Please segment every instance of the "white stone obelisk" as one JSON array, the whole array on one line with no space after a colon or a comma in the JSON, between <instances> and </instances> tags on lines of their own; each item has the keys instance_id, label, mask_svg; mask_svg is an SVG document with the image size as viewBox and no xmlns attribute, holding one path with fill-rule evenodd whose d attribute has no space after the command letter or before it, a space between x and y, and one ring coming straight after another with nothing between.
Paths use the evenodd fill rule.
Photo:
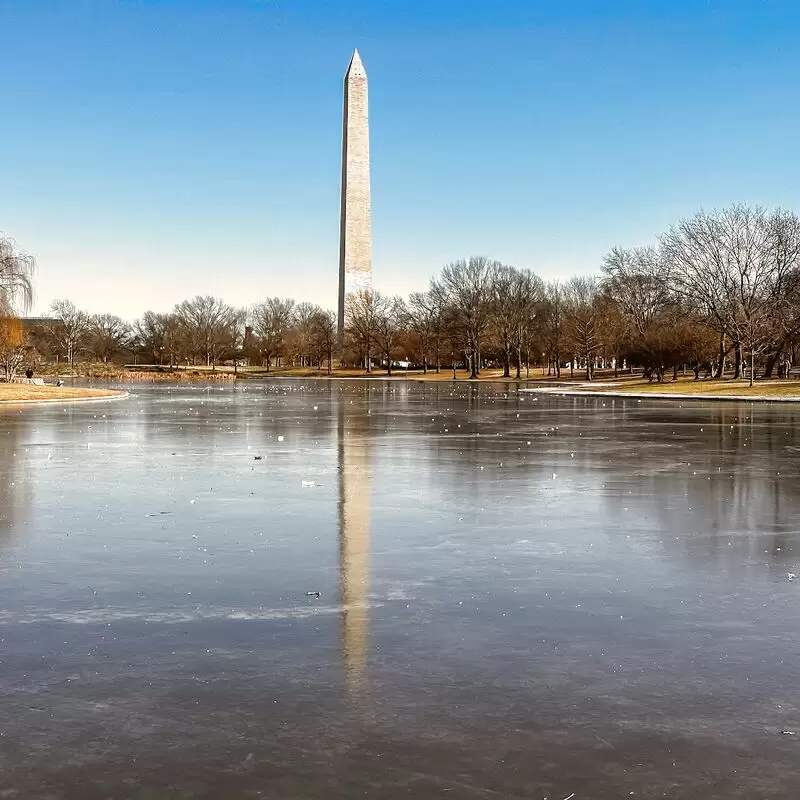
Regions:
<instances>
[{"instance_id":1,"label":"white stone obelisk","mask_svg":"<svg viewBox=\"0 0 800 800\"><path fill-rule=\"evenodd\" d=\"M347 322L347 296L360 291L372 289L370 175L368 105L368 93L367 76L357 50L354 50L344 81L343 137L341 195L339 282L338 320L340 340L343 335Z\"/></svg>"}]
</instances>

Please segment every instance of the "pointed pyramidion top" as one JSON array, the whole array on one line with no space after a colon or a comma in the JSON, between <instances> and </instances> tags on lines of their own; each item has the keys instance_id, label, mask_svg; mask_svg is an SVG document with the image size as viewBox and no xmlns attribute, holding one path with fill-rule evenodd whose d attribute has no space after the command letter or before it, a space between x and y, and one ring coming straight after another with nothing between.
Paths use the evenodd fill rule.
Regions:
<instances>
[{"instance_id":1,"label":"pointed pyramidion top","mask_svg":"<svg viewBox=\"0 0 800 800\"><path fill-rule=\"evenodd\" d=\"M354 51L345 76L347 79L352 78L366 78L366 72L357 49L354 50Z\"/></svg>"}]
</instances>

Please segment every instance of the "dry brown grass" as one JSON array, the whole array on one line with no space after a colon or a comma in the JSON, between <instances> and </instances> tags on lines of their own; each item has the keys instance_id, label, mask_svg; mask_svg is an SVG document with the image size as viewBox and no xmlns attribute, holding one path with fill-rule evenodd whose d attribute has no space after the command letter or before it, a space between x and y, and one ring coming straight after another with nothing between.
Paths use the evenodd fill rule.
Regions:
<instances>
[{"instance_id":1,"label":"dry brown grass","mask_svg":"<svg viewBox=\"0 0 800 800\"><path fill-rule=\"evenodd\" d=\"M344 368L335 368L329 375L326 369L308 368L274 368L267 372L259 368L247 368L240 371L239 377L257 379L282 378L317 378L401 380L432 382L445 382L453 380L453 369L443 367L438 374L430 369L426 374L419 370L394 369L390 376L385 369L375 369L369 374L362 369ZM513 372L511 378L503 378L502 369L484 369L476 380L484 382L491 381L514 381ZM538 382L555 380L554 376L543 376L541 368L531 369L527 380L524 369L520 381ZM469 380L469 371L458 369L456 373L456 380L462 381ZM566 381L567 377L562 377L561 381Z\"/></svg>"},{"instance_id":2,"label":"dry brown grass","mask_svg":"<svg viewBox=\"0 0 800 800\"><path fill-rule=\"evenodd\" d=\"M214 370L204 366L181 367L176 369L162 368L147 368L139 369L134 366L128 367L120 365L91 362L77 362L73 366L63 362L58 364L43 364L38 367L36 374L54 380L57 376L66 377L77 376L94 380L156 383L233 381L235 377L232 367L218 367Z\"/></svg>"},{"instance_id":3,"label":"dry brown grass","mask_svg":"<svg viewBox=\"0 0 800 800\"><path fill-rule=\"evenodd\" d=\"M51 385L40 386L28 384L0 383L0 402L15 402L45 400L67 400L110 397L118 396L125 393L117 391L101 389L72 387L58 387Z\"/></svg>"},{"instance_id":4,"label":"dry brown grass","mask_svg":"<svg viewBox=\"0 0 800 800\"><path fill-rule=\"evenodd\" d=\"M158 372L154 371L143 371L127 370L115 375L114 379L124 382L165 383L219 382L231 382L235 380L235 376L232 371L223 371L197 370L193 368L187 370Z\"/></svg>"},{"instance_id":5,"label":"dry brown grass","mask_svg":"<svg viewBox=\"0 0 800 800\"><path fill-rule=\"evenodd\" d=\"M662 383L642 381L630 381L612 386L597 386L596 391L618 393L668 394L696 396L701 395L722 397L727 396L743 396L787 398L796 398L800 400L800 382L791 380L787 381L778 380L758 381L751 388L749 381L719 380L704 380L696 381L689 378L676 381L666 381ZM592 391L594 387L583 385L585 390Z\"/></svg>"},{"instance_id":6,"label":"dry brown grass","mask_svg":"<svg viewBox=\"0 0 800 800\"><path fill-rule=\"evenodd\" d=\"M262 366L240 366L235 374L233 366L223 365L212 368L201 365L171 369L167 367L144 366L109 364L93 362L76 362L73 366L63 362L56 364L43 364L38 367L37 374L52 379L58 376L78 377L106 381L156 383L226 381L241 379L301 378L376 379L404 380L434 382L453 380L453 370L443 365L439 374L433 371L395 369L390 376L384 369L377 368L368 374L363 369L335 367L330 375L326 368L297 367L273 368L266 372ZM585 380L583 373L577 370L572 376L569 370L564 369L561 376L549 375L539 367L531 367L527 374L523 369L520 381L539 382L579 383ZM477 381L514 381L513 372L511 378L503 378L501 369L484 369ZM469 372L459 368L456 372L456 381L469 380ZM597 371L596 376L597 381L613 379L613 374Z\"/></svg>"}]
</instances>

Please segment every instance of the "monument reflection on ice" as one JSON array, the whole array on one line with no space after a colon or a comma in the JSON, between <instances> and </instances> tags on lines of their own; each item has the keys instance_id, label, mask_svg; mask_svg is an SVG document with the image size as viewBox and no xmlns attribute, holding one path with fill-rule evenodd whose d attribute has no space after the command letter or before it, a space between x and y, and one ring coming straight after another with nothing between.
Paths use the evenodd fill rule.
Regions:
<instances>
[{"instance_id":1,"label":"monument reflection on ice","mask_svg":"<svg viewBox=\"0 0 800 800\"><path fill-rule=\"evenodd\" d=\"M372 480L368 422L369 418L363 405L350 403L342 397L338 415L339 515L339 549L342 657L346 684L351 691L363 686L365 678L369 620L368 596L370 581L370 500Z\"/></svg>"}]
</instances>

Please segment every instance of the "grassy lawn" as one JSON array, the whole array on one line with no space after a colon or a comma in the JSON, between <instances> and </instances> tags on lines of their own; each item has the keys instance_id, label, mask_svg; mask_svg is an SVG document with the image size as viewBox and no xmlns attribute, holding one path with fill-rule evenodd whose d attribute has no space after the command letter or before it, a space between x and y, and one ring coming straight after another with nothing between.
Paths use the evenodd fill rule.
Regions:
<instances>
[{"instance_id":1,"label":"grassy lawn","mask_svg":"<svg viewBox=\"0 0 800 800\"><path fill-rule=\"evenodd\" d=\"M113 397L121 394L121 392L108 390L71 387L58 387L50 385L40 386L26 384L0 383L0 402L7 402L41 400L64 400L88 398Z\"/></svg>"}]
</instances>

